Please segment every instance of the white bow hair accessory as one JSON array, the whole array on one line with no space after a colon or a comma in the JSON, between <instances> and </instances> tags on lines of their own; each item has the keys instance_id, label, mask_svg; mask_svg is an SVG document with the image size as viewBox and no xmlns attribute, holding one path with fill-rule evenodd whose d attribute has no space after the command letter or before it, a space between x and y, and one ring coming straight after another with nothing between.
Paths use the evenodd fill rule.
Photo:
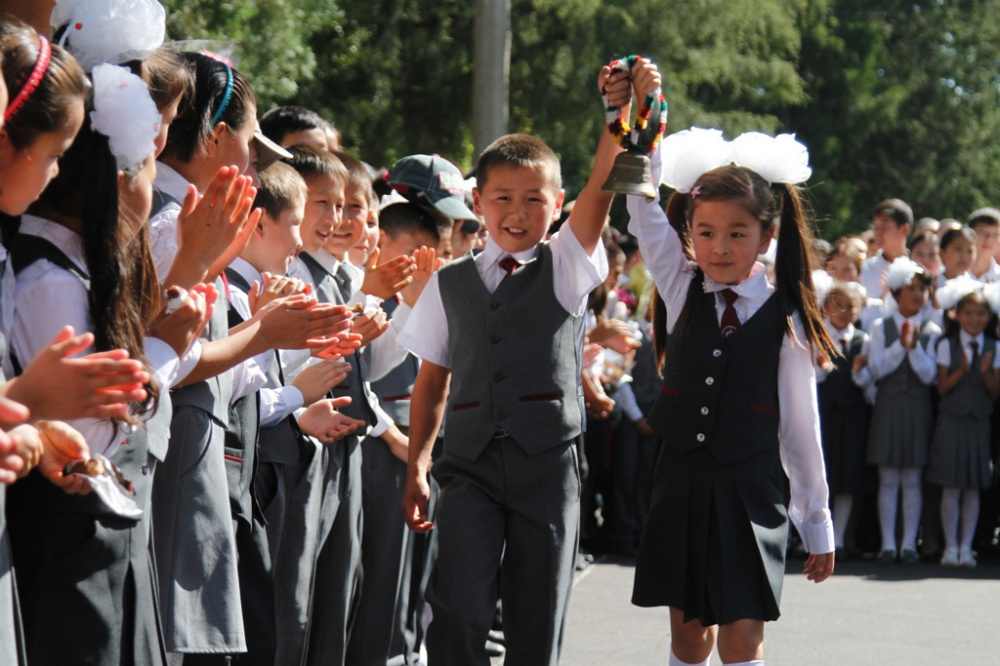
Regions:
<instances>
[{"instance_id":1,"label":"white bow hair accessory","mask_svg":"<svg viewBox=\"0 0 1000 666\"><path fill-rule=\"evenodd\" d=\"M896 291L910 284L913 278L919 273L927 274L925 269L921 266L907 257L898 257L891 264L886 274L886 283L891 291Z\"/></svg>"},{"instance_id":2,"label":"white bow hair accessory","mask_svg":"<svg viewBox=\"0 0 1000 666\"><path fill-rule=\"evenodd\" d=\"M796 139L794 134L781 134L775 137L758 132L746 132L730 142L725 139L721 130L695 127L666 136L662 141L661 152L663 164L661 182L681 193L689 193L699 178L705 173L719 167L733 164L747 168L757 173L770 183L798 184L807 181L813 170L808 166L809 156L807 147Z\"/></svg>"},{"instance_id":3,"label":"white bow hair accessory","mask_svg":"<svg viewBox=\"0 0 1000 666\"><path fill-rule=\"evenodd\" d=\"M117 65L103 64L95 67L92 73L94 92L93 104L94 108L90 116L93 129L108 137L110 150L115 157L119 171L142 163L155 149L154 141L160 132L162 117L150 95L147 86L139 77Z\"/></svg>"},{"instance_id":4,"label":"white bow hair accessory","mask_svg":"<svg viewBox=\"0 0 1000 666\"><path fill-rule=\"evenodd\" d=\"M1000 311L1000 284L985 284L967 275L961 275L955 278L946 281L935 293L935 297L939 306L943 310L949 310L957 306L960 300L970 293L977 292L982 293L993 313Z\"/></svg>"},{"instance_id":5,"label":"white bow hair accessory","mask_svg":"<svg viewBox=\"0 0 1000 666\"><path fill-rule=\"evenodd\" d=\"M834 279L824 269L817 269L812 271L811 275L813 286L817 299L817 304L822 308L828 293L835 283Z\"/></svg>"},{"instance_id":6,"label":"white bow hair accessory","mask_svg":"<svg viewBox=\"0 0 1000 666\"><path fill-rule=\"evenodd\" d=\"M50 21L54 29L67 26L59 44L67 48L88 72L98 65L104 63L119 64L138 59L145 59L163 44L166 32L164 7L156 0L57 0Z\"/></svg>"}]
</instances>

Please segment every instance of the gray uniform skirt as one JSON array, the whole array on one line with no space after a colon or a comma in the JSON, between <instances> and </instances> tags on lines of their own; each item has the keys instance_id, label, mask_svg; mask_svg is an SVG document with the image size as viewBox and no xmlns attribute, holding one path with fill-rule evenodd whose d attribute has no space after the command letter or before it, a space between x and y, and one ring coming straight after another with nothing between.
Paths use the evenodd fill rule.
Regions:
<instances>
[{"instance_id":1,"label":"gray uniform skirt","mask_svg":"<svg viewBox=\"0 0 1000 666\"><path fill-rule=\"evenodd\" d=\"M740 619L777 620L784 572L788 523L785 501L786 479L777 448L730 465L719 464L703 447L684 454L664 445L657 462L652 502L640 545L636 569L632 601L637 606L669 606L683 612L685 621L697 619L704 626L729 623Z\"/></svg>"},{"instance_id":2,"label":"gray uniform skirt","mask_svg":"<svg viewBox=\"0 0 1000 666\"><path fill-rule=\"evenodd\" d=\"M915 400L907 395L893 396L879 394L873 409L868 448L867 463L897 467L921 467L927 464L929 447L934 424L929 386L926 391L926 399Z\"/></svg>"},{"instance_id":3,"label":"gray uniform skirt","mask_svg":"<svg viewBox=\"0 0 1000 666\"><path fill-rule=\"evenodd\" d=\"M942 411L939 415L931 446L926 476L928 482L954 488L985 488L991 486L993 467L990 455L990 417L965 416L959 417Z\"/></svg>"}]
</instances>

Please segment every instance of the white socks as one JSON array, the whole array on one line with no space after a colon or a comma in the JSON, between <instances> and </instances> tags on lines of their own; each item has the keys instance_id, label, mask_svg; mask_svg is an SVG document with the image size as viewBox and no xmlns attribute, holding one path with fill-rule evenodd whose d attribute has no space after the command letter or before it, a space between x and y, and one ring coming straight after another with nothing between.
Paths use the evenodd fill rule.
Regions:
<instances>
[{"instance_id":1,"label":"white socks","mask_svg":"<svg viewBox=\"0 0 1000 666\"><path fill-rule=\"evenodd\" d=\"M942 492L941 515L946 547L951 548L970 550L980 509L980 489L964 489L945 487ZM959 543L959 526L961 522L961 543Z\"/></svg>"},{"instance_id":2,"label":"white socks","mask_svg":"<svg viewBox=\"0 0 1000 666\"><path fill-rule=\"evenodd\" d=\"M676 656L671 647L669 662L669 666L710 666L711 655L710 657L704 661L696 664L690 664L687 662L682 661Z\"/></svg>"},{"instance_id":3,"label":"white socks","mask_svg":"<svg viewBox=\"0 0 1000 666\"><path fill-rule=\"evenodd\" d=\"M922 500L921 489L921 478L922 468L914 467L900 469L879 465L880 486L878 496L878 507L882 537L882 548L896 549L895 529L899 490L902 489L903 511L903 531L902 548L916 550L916 539L920 521Z\"/></svg>"}]
</instances>

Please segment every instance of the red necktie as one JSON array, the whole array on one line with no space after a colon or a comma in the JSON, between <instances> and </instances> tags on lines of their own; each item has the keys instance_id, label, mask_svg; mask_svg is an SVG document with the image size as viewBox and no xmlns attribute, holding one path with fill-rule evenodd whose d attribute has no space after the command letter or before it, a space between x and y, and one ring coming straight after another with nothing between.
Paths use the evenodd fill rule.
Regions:
<instances>
[{"instance_id":1,"label":"red necktie","mask_svg":"<svg viewBox=\"0 0 1000 666\"><path fill-rule=\"evenodd\" d=\"M499 266L505 271L505 275L501 282L522 264L513 257L508 255L499 261Z\"/></svg>"},{"instance_id":2,"label":"red necktie","mask_svg":"<svg viewBox=\"0 0 1000 666\"><path fill-rule=\"evenodd\" d=\"M739 328L741 324L734 306L734 303L739 296L736 292L727 288L720 291L726 305L721 318L721 332L723 337L727 337L733 333Z\"/></svg>"},{"instance_id":3,"label":"red necktie","mask_svg":"<svg viewBox=\"0 0 1000 666\"><path fill-rule=\"evenodd\" d=\"M970 342L970 346L972 351L972 361L970 364L971 367L976 367L978 363L979 355L979 343L974 340Z\"/></svg>"}]
</instances>

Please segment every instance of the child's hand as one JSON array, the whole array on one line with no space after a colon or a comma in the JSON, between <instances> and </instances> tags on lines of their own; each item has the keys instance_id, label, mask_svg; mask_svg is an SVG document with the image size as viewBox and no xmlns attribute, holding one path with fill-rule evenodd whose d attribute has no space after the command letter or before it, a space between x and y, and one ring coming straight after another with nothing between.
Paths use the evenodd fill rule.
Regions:
<instances>
[{"instance_id":1,"label":"child's hand","mask_svg":"<svg viewBox=\"0 0 1000 666\"><path fill-rule=\"evenodd\" d=\"M312 356L326 360L338 360L344 357L355 353L356 350L362 346L362 336L353 332L351 333L342 333L338 335L338 339L331 345L325 348L312 350Z\"/></svg>"},{"instance_id":2,"label":"child's hand","mask_svg":"<svg viewBox=\"0 0 1000 666\"><path fill-rule=\"evenodd\" d=\"M269 348L276 349L325 349L338 340L337 334L351 328L350 314L344 305L318 304L313 296L300 295L276 299L260 310L255 316L262 323L261 332Z\"/></svg>"},{"instance_id":3,"label":"child's hand","mask_svg":"<svg viewBox=\"0 0 1000 666\"><path fill-rule=\"evenodd\" d=\"M39 421L36 425L37 433L43 444L43 452L39 464L39 471L51 482L71 494L88 494L91 490L91 486L86 480L73 475L67 476L63 474L66 464L73 461L90 459L89 448L82 434L67 424L59 421Z\"/></svg>"},{"instance_id":4,"label":"child's hand","mask_svg":"<svg viewBox=\"0 0 1000 666\"><path fill-rule=\"evenodd\" d=\"M617 70L613 70L606 64L600 71L598 77L598 87L604 97L606 95L609 107L620 108L630 107L632 99L632 82L630 74Z\"/></svg>"},{"instance_id":5,"label":"child's hand","mask_svg":"<svg viewBox=\"0 0 1000 666\"><path fill-rule=\"evenodd\" d=\"M346 416L337 411L337 408L349 405L352 400L348 397L321 400L312 404L301 416L298 423L303 432L314 437L324 444L329 445L364 426L364 422Z\"/></svg>"},{"instance_id":6,"label":"child's hand","mask_svg":"<svg viewBox=\"0 0 1000 666\"><path fill-rule=\"evenodd\" d=\"M804 566L803 572L808 579L816 583L820 583L827 579L834 572L834 567L835 553L831 552L823 554L810 554Z\"/></svg>"},{"instance_id":7,"label":"child's hand","mask_svg":"<svg viewBox=\"0 0 1000 666\"><path fill-rule=\"evenodd\" d=\"M428 506L430 495L430 490L425 474L415 473L408 474L403 500L402 508L407 526L413 531L420 533L427 532L434 528L434 524L428 520L429 515Z\"/></svg>"},{"instance_id":8,"label":"child's hand","mask_svg":"<svg viewBox=\"0 0 1000 666\"><path fill-rule=\"evenodd\" d=\"M900 342L905 349L911 350L915 348L917 343L918 338L917 329L909 321L905 321L902 325L900 333Z\"/></svg>"},{"instance_id":9,"label":"child's hand","mask_svg":"<svg viewBox=\"0 0 1000 666\"><path fill-rule=\"evenodd\" d=\"M369 344L387 330L389 326L386 313L381 309L379 309L372 314L364 313L359 315L353 319L352 333L361 335L361 346L365 346Z\"/></svg>"},{"instance_id":10,"label":"child's hand","mask_svg":"<svg viewBox=\"0 0 1000 666\"><path fill-rule=\"evenodd\" d=\"M656 65L644 58L638 57L631 70L631 83L638 99L642 99L660 89L662 84L661 76Z\"/></svg>"},{"instance_id":11,"label":"child's hand","mask_svg":"<svg viewBox=\"0 0 1000 666\"><path fill-rule=\"evenodd\" d=\"M656 434L648 423L646 418L644 417L635 422L636 429L639 435L643 437L650 437Z\"/></svg>"},{"instance_id":12,"label":"child's hand","mask_svg":"<svg viewBox=\"0 0 1000 666\"><path fill-rule=\"evenodd\" d=\"M195 284L215 277L242 251L259 220L262 211L249 212L257 192L249 177L241 177L236 166L220 168L202 197L193 185L189 187L178 218L179 249L167 283L189 288Z\"/></svg>"},{"instance_id":13,"label":"child's hand","mask_svg":"<svg viewBox=\"0 0 1000 666\"><path fill-rule=\"evenodd\" d=\"M22 374L7 383L5 393L7 397L27 407L35 419L110 418L123 415L128 411L128 403L145 400L146 394L143 385L151 379L140 362L129 358L127 350L119 350L95 353L79 358L69 358L93 345L93 335L89 332L75 337L73 327L67 326L29 363Z\"/></svg>"},{"instance_id":14,"label":"child's hand","mask_svg":"<svg viewBox=\"0 0 1000 666\"><path fill-rule=\"evenodd\" d=\"M588 337L591 342L613 350L624 355L639 347L641 343L633 338L627 322L617 319L606 319L601 321L588 333Z\"/></svg>"},{"instance_id":15,"label":"child's hand","mask_svg":"<svg viewBox=\"0 0 1000 666\"><path fill-rule=\"evenodd\" d=\"M443 260L437 259L435 249L422 246L413 253L414 270L411 275L412 281L408 286L402 288L399 292L404 303L409 306L413 307L433 273L443 265Z\"/></svg>"},{"instance_id":16,"label":"child's hand","mask_svg":"<svg viewBox=\"0 0 1000 666\"><path fill-rule=\"evenodd\" d=\"M415 262L413 258L404 255L380 265L376 265L380 254L379 248L374 248L365 265L365 275L361 290L365 294L375 296L384 300L393 296L413 281L411 274L415 269Z\"/></svg>"},{"instance_id":17,"label":"child's hand","mask_svg":"<svg viewBox=\"0 0 1000 666\"><path fill-rule=\"evenodd\" d=\"M299 294L310 295L312 290L312 285L308 285L297 279L285 276L275 276L266 272L262 274L263 286L257 281L254 282L248 294L248 299L252 316L273 300L280 298Z\"/></svg>"},{"instance_id":18,"label":"child's hand","mask_svg":"<svg viewBox=\"0 0 1000 666\"><path fill-rule=\"evenodd\" d=\"M992 373L993 367L992 369L993 362L993 352L987 352L982 355L979 369L982 374Z\"/></svg>"},{"instance_id":19,"label":"child's hand","mask_svg":"<svg viewBox=\"0 0 1000 666\"><path fill-rule=\"evenodd\" d=\"M19 471L24 466L24 462L18 454L17 449L17 443L12 439L8 433L0 430L0 484L10 484L17 480Z\"/></svg>"},{"instance_id":20,"label":"child's hand","mask_svg":"<svg viewBox=\"0 0 1000 666\"><path fill-rule=\"evenodd\" d=\"M854 359L852 368L854 372L859 372L867 366L868 360L867 356L859 354Z\"/></svg>"},{"instance_id":21,"label":"child's hand","mask_svg":"<svg viewBox=\"0 0 1000 666\"><path fill-rule=\"evenodd\" d=\"M341 383L351 370L350 364L344 361L325 360L308 367L298 374L292 383L303 395L304 405L309 406L322 398L335 386Z\"/></svg>"},{"instance_id":22,"label":"child's hand","mask_svg":"<svg viewBox=\"0 0 1000 666\"><path fill-rule=\"evenodd\" d=\"M148 330L148 335L165 341L180 358L185 354L204 329L211 318L218 295L213 284L198 284L188 290L184 303L169 315L161 313Z\"/></svg>"},{"instance_id":23,"label":"child's hand","mask_svg":"<svg viewBox=\"0 0 1000 666\"><path fill-rule=\"evenodd\" d=\"M25 422L30 417L30 410L25 406L9 398L0 396L0 424L9 427ZM4 452L4 433L0 430L0 455Z\"/></svg>"}]
</instances>

